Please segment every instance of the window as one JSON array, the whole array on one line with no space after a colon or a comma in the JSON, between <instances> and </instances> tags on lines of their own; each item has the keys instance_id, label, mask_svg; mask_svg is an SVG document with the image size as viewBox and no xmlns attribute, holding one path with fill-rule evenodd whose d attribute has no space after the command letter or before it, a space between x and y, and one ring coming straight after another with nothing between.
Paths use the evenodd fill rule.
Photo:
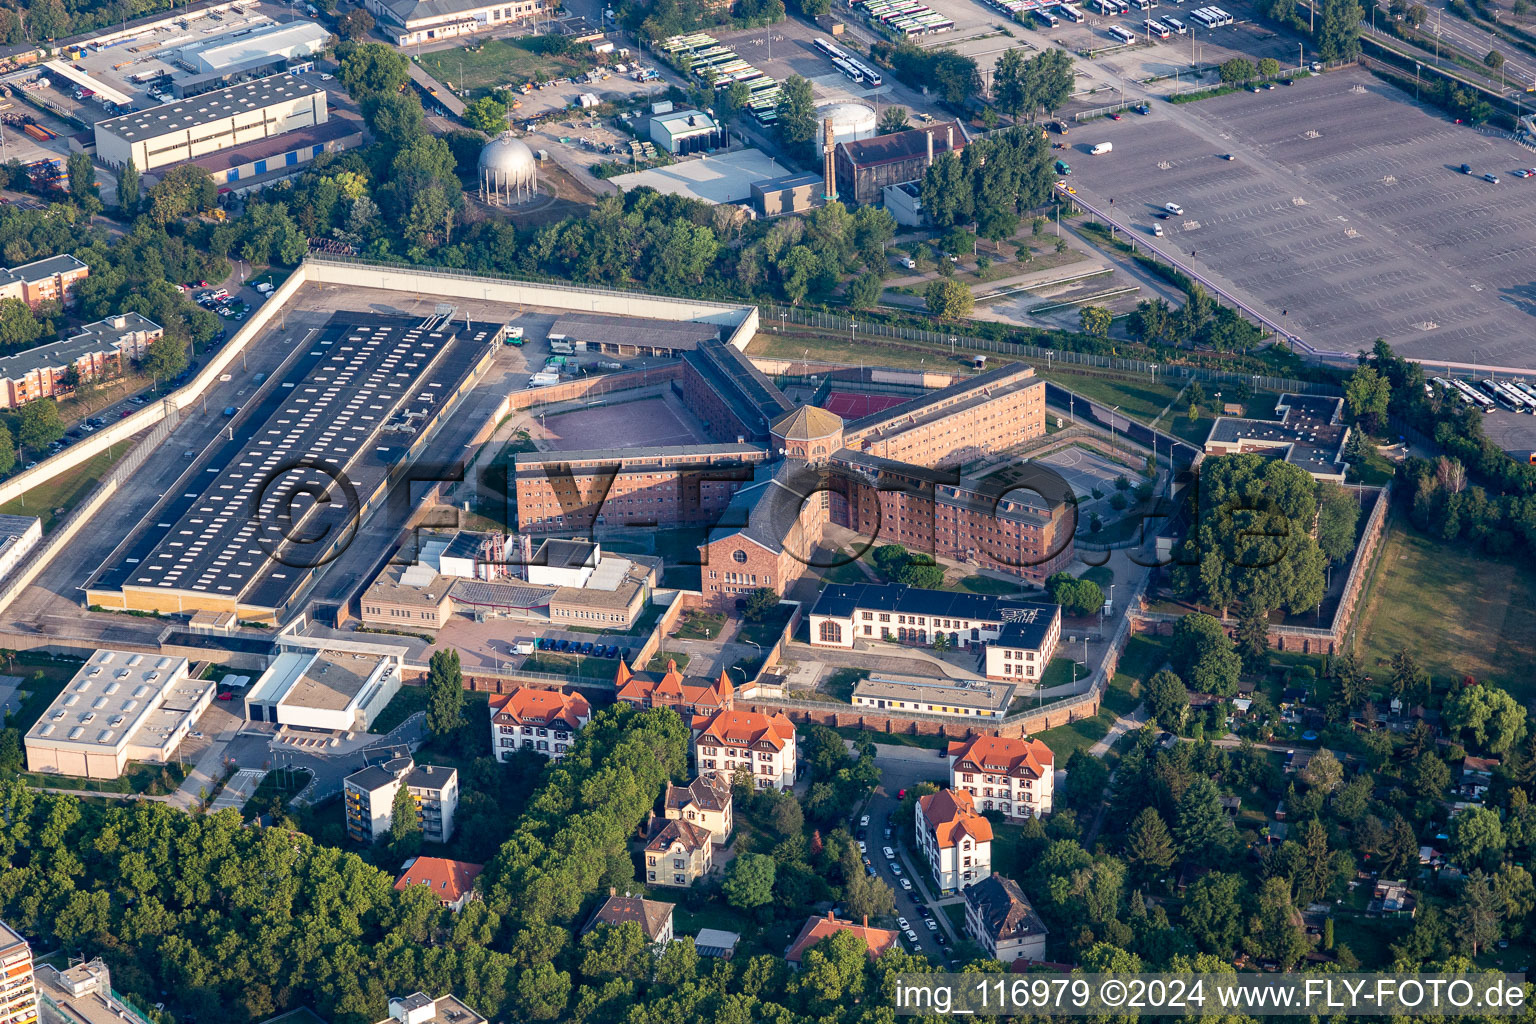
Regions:
<instances>
[{"instance_id":1,"label":"window","mask_svg":"<svg viewBox=\"0 0 1536 1024\"><path fill-rule=\"evenodd\" d=\"M747 553L743 550L737 550L732 553L733 560L739 564L745 564L747 561Z\"/></svg>"},{"instance_id":2,"label":"window","mask_svg":"<svg viewBox=\"0 0 1536 1024\"><path fill-rule=\"evenodd\" d=\"M833 620L823 620L820 625L819 630L820 641L827 643L841 643L841 625Z\"/></svg>"}]
</instances>

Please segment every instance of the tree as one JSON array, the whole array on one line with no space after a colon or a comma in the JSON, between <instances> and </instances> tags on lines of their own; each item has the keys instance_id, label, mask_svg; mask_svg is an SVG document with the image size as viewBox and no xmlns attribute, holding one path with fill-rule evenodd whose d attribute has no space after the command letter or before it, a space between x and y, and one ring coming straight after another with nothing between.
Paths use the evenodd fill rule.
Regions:
<instances>
[{"instance_id":1,"label":"tree","mask_svg":"<svg viewBox=\"0 0 1536 1024\"><path fill-rule=\"evenodd\" d=\"M926 555L914 555L908 561L896 574L897 582L913 588L931 590L941 588L945 570Z\"/></svg>"},{"instance_id":2,"label":"tree","mask_svg":"<svg viewBox=\"0 0 1536 1024\"><path fill-rule=\"evenodd\" d=\"M1159 297L1149 300L1141 300L1127 320L1127 327L1130 334L1138 340L1148 344L1159 344L1171 338L1173 329L1173 314L1166 300Z\"/></svg>"},{"instance_id":3,"label":"tree","mask_svg":"<svg viewBox=\"0 0 1536 1024\"><path fill-rule=\"evenodd\" d=\"M849 282L846 292L846 298L850 308L856 310L866 310L878 305L884 291L883 277L879 270L872 270L857 275Z\"/></svg>"},{"instance_id":4,"label":"tree","mask_svg":"<svg viewBox=\"0 0 1536 1024\"><path fill-rule=\"evenodd\" d=\"M790 153L800 160L809 159L813 154L817 126L814 97L809 81L801 76L792 74L783 81L777 108L777 129L780 141Z\"/></svg>"},{"instance_id":5,"label":"tree","mask_svg":"<svg viewBox=\"0 0 1536 1024\"><path fill-rule=\"evenodd\" d=\"M14 443L9 429L0 423L0 477L9 474L16 464L17 455Z\"/></svg>"},{"instance_id":6,"label":"tree","mask_svg":"<svg viewBox=\"0 0 1536 1024\"><path fill-rule=\"evenodd\" d=\"M950 279L937 279L930 283L925 292L925 302L929 311L944 321L962 320L970 316L974 306L974 299L969 287L963 283Z\"/></svg>"},{"instance_id":7,"label":"tree","mask_svg":"<svg viewBox=\"0 0 1536 1024\"><path fill-rule=\"evenodd\" d=\"M636 981L648 979L652 965L650 944L637 921L625 921L617 925L601 924L582 937L580 944L583 955L580 970L585 977L600 979L625 978Z\"/></svg>"},{"instance_id":8,"label":"tree","mask_svg":"<svg viewBox=\"0 0 1536 1024\"><path fill-rule=\"evenodd\" d=\"M1090 615L1102 609L1104 601L1103 591L1098 584L1090 580L1082 580L1072 577L1070 573L1063 571L1054 574L1046 580L1046 588L1052 600L1061 605L1067 614L1078 616Z\"/></svg>"},{"instance_id":9,"label":"tree","mask_svg":"<svg viewBox=\"0 0 1536 1024\"><path fill-rule=\"evenodd\" d=\"M1300 916L1293 903L1288 883L1284 877L1272 877L1264 880L1258 894L1256 914L1248 929L1250 945L1254 953L1275 960L1283 971L1289 971L1305 954L1308 944L1300 923Z\"/></svg>"},{"instance_id":10,"label":"tree","mask_svg":"<svg viewBox=\"0 0 1536 1024\"><path fill-rule=\"evenodd\" d=\"M56 403L51 400L41 399L22 405L19 415L18 438L22 449L37 454L64 435L64 426Z\"/></svg>"},{"instance_id":11,"label":"tree","mask_svg":"<svg viewBox=\"0 0 1536 1024\"><path fill-rule=\"evenodd\" d=\"M494 137L506 129L508 108L492 96L486 96L474 101L466 107L463 119L469 126Z\"/></svg>"},{"instance_id":12,"label":"tree","mask_svg":"<svg viewBox=\"0 0 1536 1024\"><path fill-rule=\"evenodd\" d=\"M117 193L119 206L125 214L130 217L137 212L140 200L140 173L131 157L118 173Z\"/></svg>"},{"instance_id":13,"label":"tree","mask_svg":"<svg viewBox=\"0 0 1536 1024\"><path fill-rule=\"evenodd\" d=\"M1371 365L1363 365L1356 368L1346 382L1345 393L1346 410L1355 423L1368 433L1376 433L1386 421L1391 394L1390 383Z\"/></svg>"},{"instance_id":14,"label":"tree","mask_svg":"<svg viewBox=\"0 0 1536 1024\"><path fill-rule=\"evenodd\" d=\"M407 58L386 44L369 42L356 45L340 62L337 76L355 100L361 103L372 97L400 91L409 81L409 64Z\"/></svg>"},{"instance_id":15,"label":"tree","mask_svg":"<svg viewBox=\"0 0 1536 1024\"><path fill-rule=\"evenodd\" d=\"M353 8L337 19L337 33L344 40L353 41L366 37L374 29L376 22L373 16L363 8Z\"/></svg>"},{"instance_id":16,"label":"tree","mask_svg":"<svg viewBox=\"0 0 1536 1024\"><path fill-rule=\"evenodd\" d=\"M762 854L745 853L737 855L728 866L722 884L722 892L730 905L742 910L750 910L770 904L776 867L772 857Z\"/></svg>"},{"instance_id":17,"label":"tree","mask_svg":"<svg viewBox=\"0 0 1536 1024\"><path fill-rule=\"evenodd\" d=\"M1317 751L1302 771L1301 776L1308 785L1325 793L1330 793L1342 782L1343 772L1342 765L1328 749L1324 748Z\"/></svg>"},{"instance_id":18,"label":"tree","mask_svg":"<svg viewBox=\"0 0 1536 1024\"><path fill-rule=\"evenodd\" d=\"M1406 774L1406 779L1412 792L1421 799L1439 799L1450 782L1450 771L1445 762L1429 750L1425 750L1411 764Z\"/></svg>"},{"instance_id":19,"label":"tree","mask_svg":"<svg viewBox=\"0 0 1536 1024\"><path fill-rule=\"evenodd\" d=\"M1323 482L1319 484L1318 517L1316 530L1318 546L1332 563L1341 564L1347 560L1355 548L1355 536L1360 510L1359 504L1352 494L1336 483Z\"/></svg>"},{"instance_id":20,"label":"tree","mask_svg":"<svg viewBox=\"0 0 1536 1024\"><path fill-rule=\"evenodd\" d=\"M886 107L881 113L878 122L878 134L890 134L905 130L909 127L908 113L907 109L901 106L894 105Z\"/></svg>"},{"instance_id":21,"label":"tree","mask_svg":"<svg viewBox=\"0 0 1536 1024\"><path fill-rule=\"evenodd\" d=\"M1245 605L1240 614L1234 642L1244 669L1250 672L1260 672L1269 660L1269 613L1267 609Z\"/></svg>"},{"instance_id":22,"label":"tree","mask_svg":"<svg viewBox=\"0 0 1536 1024\"><path fill-rule=\"evenodd\" d=\"M29 5L26 17L26 26L33 39L51 41L70 34L70 19L61 0L37 0Z\"/></svg>"},{"instance_id":23,"label":"tree","mask_svg":"<svg viewBox=\"0 0 1536 1024\"><path fill-rule=\"evenodd\" d=\"M425 134L425 113L418 98L413 93L385 93L370 97L361 104L365 122L378 140L382 142L390 151L397 152L406 147L415 139Z\"/></svg>"},{"instance_id":24,"label":"tree","mask_svg":"<svg viewBox=\"0 0 1536 1024\"><path fill-rule=\"evenodd\" d=\"M1446 722L1453 729L1469 735L1479 748L1495 755L1506 754L1517 747L1527 731L1525 710L1509 693L1494 686L1484 684L1464 687L1450 696L1445 705Z\"/></svg>"},{"instance_id":25,"label":"tree","mask_svg":"<svg viewBox=\"0 0 1536 1024\"><path fill-rule=\"evenodd\" d=\"M1146 697L1148 708L1153 718L1162 728L1175 732L1182 730L1189 710L1188 692L1182 680L1170 670L1160 670L1149 679Z\"/></svg>"},{"instance_id":26,"label":"tree","mask_svg":"<svg viewBox=\"0 0 1536 1024\"><path fill-rule=\"evenodd\" d=\"M1220 79L1225 84L1230 85L1250 81L1255 77L1255 65L1246 58L1236 57L1228 60L1221 64L1218 70Z\"/></svg>"},{"instance_id":27,"label":"tree","mask_svg":"<svg viewBox=\"0 0 1536 1024\"><path fill-rule=\"evenodd\" d=\"M39 339L45 331L44 327L37 319L29 305L24 300L17 298L0 299L0 349L7 350L29 347Z\"/></svg>"},{"instance_id":28,"label":"tree","mask_svg":"<svg viewBox=\"0 0 1536 1024\"><path fill-rule=\"evenodd\" d=\"M1503 826L1497 812L1481 806L1473 806L1461 811L1451 820L1449 830L1450 846L1457 863L1464 871L1481 866L1496 866L1503 854L1506 844Z\"/></svg>"},{"instance_id":29,"label":"tree","mask_svg":"<svg viewBox=\"0 0 1536 1024\"><path fill-rule=\"evenodd\" d=\"M1216 784L1206 775L1198 775L1191 782L1179 800L1174 831L1180 855L1187 860L1197 863L1209 863L1224 852L1232 833L1231 822L1221 804Z\"/></svg>"},{"instance_id":30,"label":"tree","mask_svg":"<svg viewBox=\"0 0 1536 1024\"><path fill-rule=\"evenodd\" d=\"M1496 49L1493 49L1488 52L1483 61L1486 66L1492 70L1497 71L1502 69L1505 63L1505 59L1502 53Z\"/></svg>"},{"instance_id":31,"label":"tree","mask_svg":"<svg viewBox=\"0 0 1536 1024\"><path fill-rule=\"evenodd\" d=\"M993 100L1000 108L1008 113L1012 121L1017 124L1020 110L1031 106L1030 84L1027 80L1026 63L1022 49L1012 48L1004 51L995 63L992 85Z\"/></svg>"},{"instance_id":32,"label":"tree","mask_svg":"<svg viewBox=\"0 0 1536 1024\"><path fill-rule=\"evenodd\" d=\"M1107 337L1113 320L1113 313L1108 309L1101 306L1090 305L1081 308L1079 316L1082 331L1091 336L1102 338Z\"/></svg>"},{"instance_id":33,"label":"tree","mask_svg":"<svg viewBox=\"0 0 1536 1024\"><path fill-rule=\"evenodd\" d=\"M938 156L924 173L919 189L923 209L936 228L942 232L970 222L973 218L975 201L973 180L959 158L951 151Z\"/></svg>"},{"instance_id":34,"label":"tree","mask_svg":"<svg viewBox=\"0 0 1536 1024\"><path fill-rule=\"evenodd\" d=\"M1359 29L1365 12L1355 0L1323 0L1316 38L1319 56L1325 61L1352 61L1360 54Z\"/></svg>"},{"instance_id":35,"label":"tree","mask_svg":"<svg viewBox=\"0 0 1536 1024\"><path fill-rule=\"evenodd\" d=\"M746 620L752 622L761 622L768 618L777 608L781 600L779 594L771 588L764 587L755 590L748 594L742 616Z\"/></svg>"},{"instance_id":36,"label":"tree","mask_svg":"<svg viewBox=\"0 0 1536 1024\"><path fill-rule=\"evenodd\" d=\"M1257 63L1257 70L1260 76L1267 78L1271 78L1280 73L1280 65L1279 61L1273 58L1262 58Z\"/></svg>"},{"instance_id":37,"label":"tree","mask_svg":"<svg viewBox=\"0 0 1536 1024\"><path fill-rule=\"evenodd\" d=\"M95 197L97 193L96 177L94 165L88 153L70 153L66 166L70 193L78 202L85 197Z\"/></svg>"},{"instance_id":38,"label":"tree","mask_svg":"<svg viewBox=\"0 0 1536 1024\"><path fill-rule=\"evenodd\" d=\"M866 916L875 917L894 913L894 893L885 881L877 877L871 877L862 871L856 871L845 883L843 897L844 905L852 919L859 920Z\"/></svg>"},{"instance_id":39,"label":"tree","mask_svg":"<svg viewBox=\"0 0 1536 1024\"><path fill-rule=\"evenodd\" d=\"M1474 957L1498 941L1502 933L1502 901L1483 871L1477 869L1468 875L1457 904L1457 912L1454 916L1456 937Z\"/></svg>"},{"instance_id":40,"label":"tree","mask_svg":"<svg viewBox=\"0 0 1536 1024\"><path fill-rule=\"evenodd\" d=\"M551 963L543 962L528 968L520 974L517 984L517 1006L536 1020L553 1020L563 1013L569 999L572 983L569 974L557 970Z\"/></svg>"},{"instance_id":41,"label":"tree","mask_svg":"<svg viewBox=\"0 0 1536 1024\"><path fill-rule=\"evenodd\" d=\"M1211 872L1199 878L1188 887L1181 922L1184 927L1207 952L1222 956L1229 955L1242 935L1243 896L1245 888L1241 876L1219 872Z\"/></svg>"},{"instance_id":42,"label":"tree","mask_svg":"<svg viewBox=\"0 0 1536 1024\"><path fill-rule=\"evenodd\" d=\"M188 359L184 343L167 334L158 338L149 345L141 362L141 369L158 383L172 379L185 370L188 364Z\"/></svg>"},{"instance_id":43,"label":"tree","mask_svg":"<svg viewBox=\"0 0 1536 1024\"><path fill-rule=\"evenodd\" d=\"M1203 613L1193 613L1180 619L1173 631L1172 660L1179 675L1194 691L1228 697L1236 694L1242 663L1235 646L1218 620Z\"/></svg>"},{"instance_id":44,"label":"tree","mask_svg":"<svg viewBox=\"0 0 1536 1024\"><path fill-rule=\"evenodd\" d=\"M392 800L391 811L390 838L393 857L410 857L419 852L423 836L423 831L415 800L402 779Z\"/></svg>"},{"instance_id":45,"label":"tree","mask_svg":"<svg viewBox=\"0 0 1536 1024\"><path fill-rule=\"evenodd\" d=\"M465 725L463 680L459 652L453 649L435 651L430 659L427 681L427 703L426 722L429 732L435 737L445 737Z\"/></svg>"},{"instance_id":46,"label":"tree","mask_svg":"<svg viewBox=\"0 0 1536 1024\"><path fill-rule=\"evenodd\" d=\"M1145 880L1150 881L1159 877L1171 867L1175 857L1172 837L1162 816L1153 807L1146 807L1137 815L1126 835L1124 853L1127 863Z\"/></svg>"}]
</instances>

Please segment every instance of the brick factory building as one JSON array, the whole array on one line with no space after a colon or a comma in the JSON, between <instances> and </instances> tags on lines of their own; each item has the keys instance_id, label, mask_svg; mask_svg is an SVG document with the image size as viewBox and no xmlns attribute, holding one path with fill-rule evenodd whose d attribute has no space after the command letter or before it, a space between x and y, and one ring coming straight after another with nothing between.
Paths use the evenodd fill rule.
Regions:
<instances>
[{"instance_id":1,"label":"brick factory building","mask_svg":"<svg viewBox=\"0 0 1536 1024\"><path fill-rule=\"evenodd\" d=\"M859 204L875 203L881 199L885 187L920 180L936 157L961 151L968 141L964 129L958 122L946 121L872 138L838 143L834 151L835 178L840 194Z\"/></svg>"}]
</instances>

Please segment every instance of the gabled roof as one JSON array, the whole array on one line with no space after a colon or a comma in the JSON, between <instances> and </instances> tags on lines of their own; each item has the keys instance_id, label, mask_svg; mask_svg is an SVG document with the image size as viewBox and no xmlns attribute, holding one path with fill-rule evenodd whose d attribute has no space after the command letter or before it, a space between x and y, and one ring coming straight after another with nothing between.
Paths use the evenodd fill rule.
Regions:
<instances>
[{"instance_id":1,"label":"gabled roof","mask_svg":"<svg viewBox=\"0 0 1536 1024\"><path fill-rule=\"evenodd\" d=\"M520 687L508 694L492 697L489 702L492 724L528 724L551 725L559 721L572 729L577 729L592 716L589 702L581 694L529 687Z\"/></svg>"},{"instance_id":2,"label":"gabled roof","mask_svg":"<svg viewBox=\"0 0 1536 1024\"><path fill-rule=\"evenodd\" d=\"M674 904L634 897L610 895L594 914L583 929L583 935L602 923L616 926L631 920L638 923L649 941L655 942L659 939L672 916Z\"/></svg>"},{"instance_id":3,"label":"gabled roof","mask_svg":"<svg viewBox=\"0 0 1536 1024\"><path fill-rule=\"evenodd\" d=\"M483 870L483 865L442 858L422 856L408 862L394 887L399 892L412 885L426 885L442 903L455 903L464 895L472 890L475 880Z\"/></svg>"},{"instance_id":4,"label":"gabled roof","mask_svg":"<svg viewBox=\"0 0 1536 1024\"><path fill-rule=\"evenodd\" d=\"M856 167L866 167L926 156L928 143L924 135L932 135L935 158L951 150L951 138L956 152L963 148L968 140L963 127L956 121L946 121L872 138L839 143L838 147Z\"/></svg>"},{"instance_id":5,"label":"gabled roof","mask_svg":"<svg viewBox=\"0 0 1536 1024\"><path fill-rule=\"evenodd\" d=\"M690 681L684 677L673 659L668 661L667 670L660 676L633 674L621 660L616 672L615 683L617 700L639 703L649 703L654 706L687 705L706 713L725 708L734 699L734 688L723 670L718 678L710 683L699 680Z\"/></svg>"},{"instance_id":6,"label":"gabled roof","mask_svg":"<svg viewBox=\"0 0 1536 1024\"><path fill-rule=\"evenodd\" d=\"M744 711L721 711L709 719L695 719L695 728L702 728L697 742L713 741L719 745L737 748L780 751L795 740L795 726L786 716L779 714L771 717L758 712Z\"/></svg>"},{"instance_id":7,"label":"gabled roof","mask_svg":"<svg viewBox=\"0 0 1536 1024\"><path fill-rule=\"evenodd\" d=\"M649 852L664 852L678 845L690 853L702 849L707 850L712 842L712 832L686 820L657 820L645 848Z\"/></svg>"},{"instance_id":8,"label":"gabled roof","mask_svg":"<svg viewBox=\"0 0 1536 1024\"><path fill-rule=\"evenodd\" d=\"M785 959L792 963L798 963L807 950L821 940L840 931L852 931L865 941L869 956L874 959L895 946L898 940L898 933L890 930L868 927L867 923L860 925L834 918L833 913L829 911L825 917L810 917L785 952Z\"/></svg>"},{"instance_id":9,"label":"gabled roof","mask_svg":"<svg viewBox=\"0 0 1536 1024\"><path fill-rule=\"evenodd\" d=\"M712 773L696 777L687 787L668 784L664 799L664 807L680 810L693 805L704 811L722 811L731 804L732 794L729 782Z\"/></svg>"},{"instance_id":10,"label":"gabled roof","mask_svg":"<svg viewBox=\"0 0 1536 1024\"><path fill-rule=\"evenodd\" d=\"M990 877L966 887L963 892L967 903L976 909L986 933L997 942L1015 941L1031 935L1045 935L1047 929L1017 883L994 872Z\"/></svg>"},{"instance_id":11,"label":"gabled roof","mask_svg":"<svg viewBox=\"0 0 1536 1024\"><path fill-rule=\"evenodd\" d=\"M1054 752L1040 740L982 736L963 741L950 742L947 752L953 766L959 770L983 773L1018 775L1034 778L1041 778L1054 766Z\"/></svg>"},{"instance_id":12,"label":"gabled roof","mask_svg":"<svg viewBox=\"0 0 1536 1024\"><path fill-rule=\"evenodd\" d=\"M964 790L945 789L919 799L923 817L932 831L939 849L954 848L963 838L968 837L978 843L992 841L993 833L990 821L976 812L972 795Z\"/></svg>"}]
</instances>

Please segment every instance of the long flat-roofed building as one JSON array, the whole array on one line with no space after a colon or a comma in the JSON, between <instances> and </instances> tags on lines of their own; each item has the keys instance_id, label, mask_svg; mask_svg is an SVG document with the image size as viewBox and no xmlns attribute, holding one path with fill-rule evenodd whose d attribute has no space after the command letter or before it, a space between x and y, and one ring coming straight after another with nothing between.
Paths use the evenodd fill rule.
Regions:
<instances>
[{"instance_id":1,"label":"long flat-roofed building","mask_svg":"<svg viewBox=\"0 0 1536 1024\"><path fill-rule=\"evenodd\" d=\"M917 466L933 467L969 461L1003 451L1045 434L1045 385L1028 364L1013 363L845 424L843 432L844 444L852 450Z\"/></svg>"},{"instance_id":2,"label":"long flat-roofed building","mask_svg":"<svg viewBox=\"0 0 1536 1024\"><path fill-rule=\"evenodd\" d=\"M95 127L98 160L116 169L131 161L142 173L327 122L328 111L326 90L291 75L276 75L98 122Z\"/></svg>"},{"instance_id":3,"label":"long flat-roofed building","mask_svg":"<svg viewBox=\"0 0 1536 1024\"><path fill-rule=\"evenodd\" d=\"M1301 468L1317 479L1342 483L1345 478L1344 450L1351 428L1343 422L1343 398L1284 394L1277 402L1274 419L1256 419L1222 416L1215 420L1203 450L1209 455L1255 453L1283 460Z\"/></svg>"},{"instance_id":4,"label":"long flat-roofed building","mask_svg":"<svg viewBox=\"0 0 1536 1024\"><path fill-rule=\"evenodd\" d=\"M378 1024L487 1024L487 1019L451 993L434 999L420 992L404 997L391 997L388 1002L389 1017Z\"/></svg>"},{"instance_id":5,"label":"long flat-roofed building","mask_svg":"<svg viewBox=\"0 0 1536 1024\"><path fill-rule=\"evenodd\" d=\"M892 710L959 717L995 718L1006 715L1016 688L1006 684L989 684L957 679L927 679L911 677L893 677L876 675L860 681L852 690L851 701L855 706L879 710Z\"/></svg>"},{"instance_id":6,"label":"long flat-roofed building","mask_svg":"<svg viewBox=\"0 0 1536 1024\"><path fill-rule=\"evenodd\" d=\"M296 129L195 158L191 163L208 171L215 184L229 188L231 192L238 193L259 189L302 173L309 162L326 152L338 152L361 145L363 138L363 122L354 116L339 114L324 122L310 127Z\"/></svg>"},{"instance_id":7,"label":"long flat-roofed building","mask_svg":"<svg viewBox=\"0 0 1536 1024\"><path fill-rule=\"evenodd\" d=\"M541 16L556 7L541 0L506 0L493 4L478 0L365 0L365 6L380 23L379 29L400 46L451 38L502 27Z\"/></svg>"},{"instance_id":8,"label":"long flat-roofed building","mask_svg":"<svg viewBox=\"0 0 1536 1024\"><path fill-rule=\"evenodd\" d=\"M0 358L0 408L14 408L37 399L58 397L65 391L68 373L72 368L82 381L117 376L124 372L130 363L143 357L152 343L164 335L163 328L135 312L129 312L84 325L72 336L64 340L34 347Z\"/></svg>"},{"instance_id":9,"label":"long flat-roofed building","mask_svg":"<svg viewBox=\"0 0 1536 1024\"><path fill-rule=\"evenodd\" d=\"M331 35L327 30L314 22L301 20L283 23L270 23L238 34L230 33L181 47L179 57L199 73L221 72L259 58L278 56L288 58L311 56L323 50Z\"/></svg>"},{"instance_id":10,"label":"long flat-roofed building","mask_svg":"<svg viewBox=\"0 0 1536 1024\"><path fill-rule=\"evenodd\" d=\"M551 341L566 341L578 352L594 352L629 357L678 357L705 342L720 340L722 327L699 321L670 321L581 313L561 315L549 328L548 337Z\"/></svg>"},{"instance_id":11,"label":"long flat-roofed building","mask_svg":"<svg viewBox=\"0 0 1536 1024\"><path fill-rule=\"evenodd\" d=\"M214 681L189 679L187 659L103 649L94 652L28 733L24 741L29 771L108 779L119 778L129 761L168 762L199 716L208 707L218 686Z\"/></svg>"}]
</instances>

